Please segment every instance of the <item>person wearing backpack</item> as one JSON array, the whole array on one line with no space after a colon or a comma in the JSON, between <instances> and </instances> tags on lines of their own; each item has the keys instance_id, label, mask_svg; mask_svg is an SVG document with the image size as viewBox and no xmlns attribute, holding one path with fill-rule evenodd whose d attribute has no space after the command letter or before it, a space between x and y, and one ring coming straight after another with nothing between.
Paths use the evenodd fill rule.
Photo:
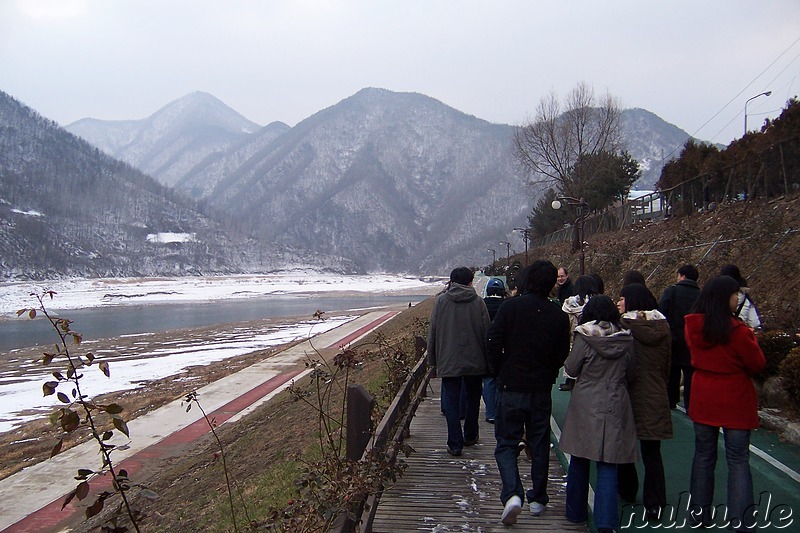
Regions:
<instances>
[{"instance_id":1,"label":"person wearing backpack","mask_svg":"<svg viewBox=\"0 0 800 533\"><path fill-rule=\"evenodd\" d=\"M749 289L747 281L742 276L739 268L733 264L724 265L720 270L719 275L726 275L733 278L739 283L740 287L738 295L738 302L737 307L734 312L734 315L739 318L753 330L761 329L762 325L760 318L755 305L749 294Z\"/></svg>"}]
</instances>

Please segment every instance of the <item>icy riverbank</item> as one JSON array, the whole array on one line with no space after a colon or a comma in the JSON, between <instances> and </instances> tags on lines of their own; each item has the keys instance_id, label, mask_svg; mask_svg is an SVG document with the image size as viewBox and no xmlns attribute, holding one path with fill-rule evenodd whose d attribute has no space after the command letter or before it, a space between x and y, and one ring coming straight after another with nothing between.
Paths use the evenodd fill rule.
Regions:
<instances>
[{"instance_id":1,"label":"icy riverbank","mask_svg":"<svg viewBox=\"0 0 800 533\"><path fill-rule=\"evenodd\" d=\"M13 283L0 285L0 312L7 320L26 320L16 317L16 309L36 306L36 300L30 296L31 291L54 290L58 295L46 305L51 312L110 306L170 304L260 298L268 303L270 296L301 295L321 299L343 293L392 295L433 294L442 288L442 283L395 275L335 276L298 272L267 276L233 276L206 278L189 278L61 280L47 284ZM92 396L139 387L143 382L183 373L188 366L204 365L301 339L330 330L355 318L360 312L352 312L318 321L292 319L279 324L274 321L251 322L216 330L211 336L190 330L175 333L167 343L158 342L153 334L126 335L106 340L102 349L95 345L97 339L85 338L83 349L93 350L97 356L109 361L112 379L105 378L95 367L87 370L84 380ZM43 367L39 361L41 354L30 349L3 354L0 369L0 432L8 431L18 424L48 412L58 403L54 396L42 397L42 385L56 368Z\"/></svg>"},{"instance_id":2,"label":"icy riverbank","mask_svg":"<svg viewBox=\"0 0 800 533\"><path fill-rule=\"evenodd\" d=\"M208 277L73 279L42 282L13 282L0 284L0 317L9 318L20 308L33 306L36 302L29 296L33 291L54 290L59 295L47 306L55 310L60 310L134 304L171 303L254 298L271 295L313 294L319 296L341 293L402 294L433 294L443 287L441 279L383 274L353 276L331 275L310 271L296 271L269 275L247 275Z\"/></svg>"}]
</instances>

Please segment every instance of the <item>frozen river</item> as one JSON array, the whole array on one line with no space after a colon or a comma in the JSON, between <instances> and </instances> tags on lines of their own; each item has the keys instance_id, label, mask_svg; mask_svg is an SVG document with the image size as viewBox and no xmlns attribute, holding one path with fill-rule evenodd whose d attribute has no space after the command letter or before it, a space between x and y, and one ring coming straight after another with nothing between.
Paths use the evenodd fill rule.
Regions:
<instances>
[{"instance_id":1,"label":"frozen river","mask_svg":"<svg viewBox=\"0 0 800 533\"><path fill-rule=\"evenodd\" d=\"M73 321L72 328L88 339L93 339L145 333L157 333L165 331L269 318L294 317L310 318L317 309L330 313L335 311L394 305L411 302L416 303L427 295L384 295L364 294L356 296L334 296L330 295L304 296L267 295L258 298L174 303L144 304L82 309L60 310L55 313ZM58 339L50 323L43 319L31 320L24 317L0 321L0 355L16 349L34 346L51 344Z\"/></svg>"},{"instance_id":2,"label":"frozen river","mask_svg":"<svg viewBox=\"0 0 800 533\"><path fill-rule=\"evenodd\" d=\"M82 334L87 349L98 339L118 339L125 348L100 354L112 367L112 378L108 379L96 372L87 372L85 380L93 395L135 388L145 381L177 374L190 365L206 364L318 334L353 319L361 309L418 302L441 289L443 283L399 276L335 276L295 273L276 276L237 276L214 278L72 280L35 285L20 283L0 285L0 432L9 430L19 423L47 412L57 403L53 396L42 398L42 383L50 378L51 369L40 365L25 347L51 345L59 339L47 320L17 318L15 310L38 305L30 293L46 287L58 292L53 300L45 300L48 311L72 320L72 329ZM190 333L191 328L286 317L290 319L280 324L218 327L214 338ZM158 345L151 340L153 333L187 329L186 336L178 336L168 346ZM322 322L311 320L317 309L329 313L353 310L353 314L343 313Z\"/></svg>"}]
</instances>

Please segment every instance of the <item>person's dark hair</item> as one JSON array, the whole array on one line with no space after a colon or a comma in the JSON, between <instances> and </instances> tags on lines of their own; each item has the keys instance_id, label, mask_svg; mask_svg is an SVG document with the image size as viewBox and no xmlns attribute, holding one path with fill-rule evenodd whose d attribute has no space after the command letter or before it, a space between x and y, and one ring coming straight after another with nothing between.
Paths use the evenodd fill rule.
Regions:
<instances>
[{"instance_id":1,"label":"person's dark hair","mask_svg":"<svg viewBox=\"0 0 800 533\"><path fill-rule=\"evenodd\" d=\"M604 294L604 281L602 277L598 274L596 273L591 273L590 276L594 279L596 283L597 293L600 294Z\"/></svg>"},{"instance_id":2,"label":"person's dark hair","mask_svg":"<svg viewBox=\"0 0 800 533\"><path fill-rule=\"evenodd\" d=\"M575 279L573 287L573 292L578 298L580 305L584 305L588 300L592 296L599 294L595 278L589 275L581 275Z\"/></svg>"},{"instance_id":3,"label":"person's dark hair","mask_svg":"<svg viewBox=\"0 0 800 533\"><path fill-rule=\"evenodd\" d=\"M583 324L591 322L607 321L617 327L619 327L620 314L615 304L609 296L600 294L595 296L590 299L583 308L579 323Z\"/></svg>"},{"instance_id":4,"label":"person's dark hair","mask_svg":"<svg viewBox=\"0 0 800 533\"><path fill-rule=\"evenodd\" d=\"M742 276L740 270L736 265L732 264L724 265L720 270L719 275L723 275L728 276L736 280L740 285L740 287L747 287L748 285L746 280Z\"/></svg>"},{"instance_id":5,"label":"person's dark hair","mask_svg":"<svg viewBox=\"0 0 800 533\"><path fill-rule=\"evenodd\" d=\"M625 311L650 311L658 308L658 303L655 297L645 285L637 283L632 283L624 286L619 295L625 299Z\"/></svg>"},{"instance_id":6,"label":"person's dark hair","mask_svg":"<svg viewBox=\"0 0 800 533\"><path fill-rule=\"evenodd\" d=\"M555 284L557 277L557 269L552 262L545 260L537 260L523 270L520 277L522 284L518 287L520 294L531 292L540 296L546 298Z\"/></svg>"},{"instance_id":7,"label":"person's dark hair","mask_svg":"<svg viewBox=\"0 0 800 533\"><path fill-rule=\"evenodd\" d=\"M643 275L640 271L634 270L629 270L624 274L622 282L622 287L632 284L638 284L646 286L646 281Z\"/></svg>"},{"instance_id":8,"label":"person's dark hair","mask_svg":"<svg viewBox=\"0 0 800 533\"><path fill-rule=\"evenodd\" d=\"M458 267L451 271L450 278L450 283L457 283L463 285L469 285L473 281L474 277L474 272L470 268L466 267Z\"/></svg>"},{"instance_id":9,"label":"person's dark hair","mask_svg":"<svg viewBox=\"0 0 800 533\"><path fill-rule=\"evenodd\" d=\"M696 282L699 277L699 272L697 268L693 265L689 264L686 264L677 269L677 274L684 276L688 279Z\"/></svg>"},{"instance_id":10,"label":"person's dark hair","mask_svg":"<svg viewBox=\"0 0 800 533\"><path fill-rule=\"evenodd\" d=\"M709 280L702 288L697 300L692 308L692 312L704 315L702 334L704 340L712 345L726 344L730 338L730 334L733 328L733 314L730 307L730 296L739 292L739 282L732 277L723 275Z\"/></svg>"}]
</instances>

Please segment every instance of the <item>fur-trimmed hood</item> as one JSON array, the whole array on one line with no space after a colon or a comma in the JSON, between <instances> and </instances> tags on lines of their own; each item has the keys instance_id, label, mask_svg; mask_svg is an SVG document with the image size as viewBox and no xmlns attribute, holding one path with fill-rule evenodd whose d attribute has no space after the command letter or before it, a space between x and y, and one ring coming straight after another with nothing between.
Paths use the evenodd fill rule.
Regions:
<instances>
[{"instance_id":1,"label":"fur-trimmed hood","mask_svg":"<svg viewBox=\"0 0 800 533\"><path fill-rule=\"evenodd\" d=\"M624 356L630 345L631 339L631 332L626 329L621 329L610 323L605 321L580 324L575 329L575 333L584 337L587 344L602 357L609 359L616 359Z\"/></svg>"},{"instance_id":2,"label":"fur-trimmed hood","mask_svg":"<svg viewBox=\"0 0 800 533\"><path fill-rule=\"evenodd\" d=\"M623 326L630 329L632 334L637 341L647 346L656 346L665 342L671 342L671 332L665 316L657 310L650 311L630 311L623 314L621 318L621 322Z\"/></svg>"}]
</instances>

